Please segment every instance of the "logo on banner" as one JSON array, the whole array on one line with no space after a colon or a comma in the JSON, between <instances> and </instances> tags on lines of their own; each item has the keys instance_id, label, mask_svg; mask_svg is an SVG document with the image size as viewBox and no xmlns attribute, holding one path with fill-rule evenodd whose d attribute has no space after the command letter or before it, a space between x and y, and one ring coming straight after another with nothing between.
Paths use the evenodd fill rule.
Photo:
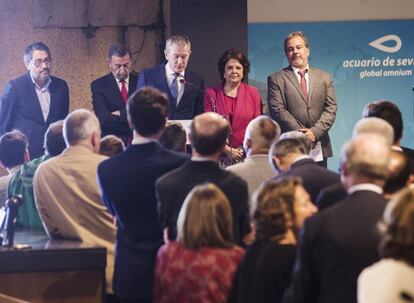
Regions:
<instances>
[{"instance_id":1,"label":"logo on banner","mask_svg":"<svg viewBox=\"0 0 414 303\"><path fill-rule=\"evenodd\" d=\"M382 51L390 53L395 53L399 51L402 45L402 43L400 37L396 35L387 35L373 41L369 43L369 45ZM388 46L384 45L384 43L389 42L392 41L396 44L393 46Z\"/></svg>"}]
</instances>

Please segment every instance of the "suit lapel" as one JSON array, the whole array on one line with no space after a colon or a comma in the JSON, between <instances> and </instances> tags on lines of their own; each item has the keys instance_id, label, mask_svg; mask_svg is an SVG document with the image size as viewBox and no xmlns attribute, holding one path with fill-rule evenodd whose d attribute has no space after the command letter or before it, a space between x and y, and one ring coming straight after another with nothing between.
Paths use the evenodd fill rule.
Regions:
<instances>
[{"instance_id":1,"label":"suit lapel","mask_svg":"<svg viewBox=\"0 0 414 303\"><path fill-rule=\"evenodd\" d=\"M308 101L304 95L297 78L295 74L294 73L293 69L289 66L289 67L285 69L287 78L288 78L298 92L301 96L304 102L307 103L307 101Z\"/></svg>"},{"instance_id":2,"label":"suit lapel","mask_svg":"<svg viewBox=\"0 0 414 303\"><path fill-rule=\"evenodd\" d=\"M29 72L27 75L26 81L27 87L27 91L29 95L26 101L25 106L29 107L28 108L28 111L34 113L33 117L35 117L40 123L40 121L44 124L45 122L38 97L35 88L35 84L33 83ZM51 105L52 103L52 93L51 95Z\"/></svg>"},{"instance_id":3,"label":"suit lapel","mask_svg":"<svg viewBox=\"0 0 414 303\"><path fill-rule=\"evenodd\" d=\"M159 78L160 80L160 87L164 89L160 89L167 94L170 101L171 108L171 112L175 112L177 106L176 101L171 94L167 79L166 73L165 70L165 64L161 64L159 67L159 73L161 77Z\"/></svg>"},{"instance_id":4,"label":"suit lapel","mask_svg":"<svg viewBox=\"0 0 414 303\"><path fill-rule=\"evenodd\" d=\"M188 100L188 96L192 94L193 90L195 90L195 88L193 86L192 78L191 73L187 70L185 73L185 80L189 82L184 84L184 89L183 94L181 98L179 104L178 102L178 107L184 106L181 104L184 104L186 99L187 100ZM191 84L188 84L189 83Z\"/></svg>"},{"instance_id":5,"label":"suit lapel","mask_svg":"<svg viewBox=\"0 0 414 303\"><path fill-rule=\"evenodd\" d=\"M314 86L315 81L314 80L315 75L314 73L314 69L310 67L308 72L309 76L309 87L308 98L308 102L310 103Z\"/></svg>"},{"instance_id":6,"label":"suit lapel","mask_svg":"<svg viewBox=\"0 0 414 303\"><path fill-rule=\"evenodd\" d=\"M113 100L117 102L119 107L123 108L121 107L126 104L125 103L123 99L117 82L115 78L111 72L108 76L107 80L108 84L108 87L110 87L111 96L111 100ZM129 87L130 89L130 85L129 83Z\"/></svg>"}]
</instances>

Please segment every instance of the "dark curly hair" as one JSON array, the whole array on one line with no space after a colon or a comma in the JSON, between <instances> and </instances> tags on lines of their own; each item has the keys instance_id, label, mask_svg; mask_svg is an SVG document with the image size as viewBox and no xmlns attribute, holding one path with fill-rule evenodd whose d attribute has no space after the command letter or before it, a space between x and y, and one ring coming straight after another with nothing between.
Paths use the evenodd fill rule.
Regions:
<instances>
[{"instance_id":1,"label":"dark curly hair","mask_svg":"<svg viewBox=\"0 0 414 303\"><path fill-rule=\"evenodd\" d=\"M408 188L403 190L395 197L394 201L389 203L384 213L384 234L380 246L380 254L382 258L392 258L403 261L414 267L414 190Z\"/></svg>"},{"instance_id":2,"label":"dark curly hair","mask_svg":"<svg viewBox=\"0 0 414 303\"><path fill-rule=\"evenodd\" d=\"M218 62L218 68L220 75L221 79L224 80L224 77L223 77L225 69L226 64L232 59L237 60L243 67L243 77L242 81L245 82L250 71L250 63L246 56L242 53L239 51L235 49L228 49L230 50L226 50L220 58Z\"/></svg>"}]
</instances>

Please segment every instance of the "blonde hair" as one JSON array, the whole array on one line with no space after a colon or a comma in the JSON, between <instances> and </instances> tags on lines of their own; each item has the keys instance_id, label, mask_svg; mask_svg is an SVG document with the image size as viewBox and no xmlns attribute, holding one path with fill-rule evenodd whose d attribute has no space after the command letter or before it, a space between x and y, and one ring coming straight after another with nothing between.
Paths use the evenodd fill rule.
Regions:
<instances>
[{"instance_id":1,"label":"blonde hair","mask_svg":"<svg viewBox=\"0 0 414 303\"><path fill-rule=\"evenodd\" d=\"M188 194L180 211L177 223L178 233L177 239L185 248L196 250L204 247L225 248L233 246L233 236L232 215L229 201L222 191L218 187L210 183L197 186Z\"/></svg>"}]
</instances>

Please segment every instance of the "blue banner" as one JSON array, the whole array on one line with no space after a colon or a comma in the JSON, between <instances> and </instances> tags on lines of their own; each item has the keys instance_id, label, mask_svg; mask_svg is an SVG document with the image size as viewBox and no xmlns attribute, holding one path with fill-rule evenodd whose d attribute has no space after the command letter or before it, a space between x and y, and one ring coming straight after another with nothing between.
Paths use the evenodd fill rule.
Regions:
<instances>
[{"instance_id":1,"label":"blue banner","mask_svg":"<svg viewBox=\"0 0 414 303\"><path fill-rule=\"evenodd\" d=\"M404 121L404 131L401 145L413 148L414 144L414 109L413 105L414 99L413 87L414 83L414 20L395 20L391 21L357 21L335 22L279 23L248 24L249 57L251 68L249 82L260 89L263 100L267 100L267 76L288 65L283 48L284 38L292 31L303 31L310 41L310 53L309 64L324 70L332 74L336 91L338 108L336 121L330 132L334 151L334 158L329 161L329 167L335 171L338 167L340 150L343 143L351 137L354 124L362 117L362 110L367 103L377 100L388 100L397 104L402 112Z\"/></svg>"}]
</instances>

